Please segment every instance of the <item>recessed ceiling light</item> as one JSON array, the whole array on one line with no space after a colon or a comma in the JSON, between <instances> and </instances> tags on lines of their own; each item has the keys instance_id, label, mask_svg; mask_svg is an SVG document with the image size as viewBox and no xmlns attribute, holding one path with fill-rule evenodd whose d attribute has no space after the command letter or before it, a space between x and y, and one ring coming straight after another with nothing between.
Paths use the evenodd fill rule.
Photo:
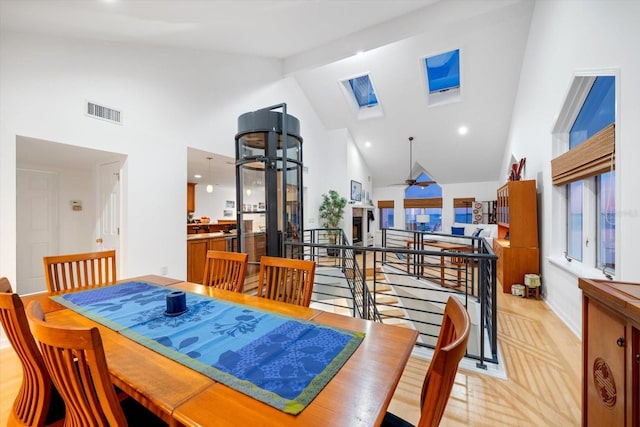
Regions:
<instances>
[{"instance_id":1,"label":"recessed ceiling light","mask_svg":"<svg viewBox=\"0 0 640 427\"><path fill-rule=\"evenodd\" d=\"M366 141L364 145L368 148L371 147L371 143L370 141Z\"/></svg>"},{"instance_id":2,"label":"recessed ceiling light","mask_svg":"<svg viewBox=\"0 0 640 427\"><path fill-rule=\"evenodd\" d=\"M203 176L199 174L195 174L194 177L194 178L199 179L203 178L201 177Z\"/></svg>"},{"instance_id":3,"label":"recessed ceiling light","mask_svg":"<svg viewBox=\"0 0 640 427\"><path fill-rule=\"evenodd\" d=\"M461 135L466 135L468 132L468 128L465 126L460 126L458 129L458 133Z\"/></svg>"}]
</instances>

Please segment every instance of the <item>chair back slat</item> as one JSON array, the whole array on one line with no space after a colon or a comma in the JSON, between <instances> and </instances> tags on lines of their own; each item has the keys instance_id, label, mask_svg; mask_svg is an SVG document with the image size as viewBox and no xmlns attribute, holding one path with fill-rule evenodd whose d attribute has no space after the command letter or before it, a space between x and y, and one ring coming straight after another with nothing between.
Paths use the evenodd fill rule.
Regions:
<instances>
[{"instance_id":1,"label":"chair back slat","mask_svg":"<svg viewBox=\"0 0 640 427\"><path fill-rule=\"evenodd\" d=\"M206 258L202 285L215 287L236 292L242 292L246 275L248 260L248 254L243 253L208 250Z\"/></svg>"},{"instance_id":2,"label":"chair back slat","mask_svg":"<svg viewBox=\"0 0 640 427\"><path fill-rule=\"evenodd\" d=\"M119 426L126 426L127 422L110 377L101 339L98 328L78 328L54 326L45 321L44 314L38 301L32 301L27 308L27 315L32 325L33 335L38 342L47 368L65 403L67 413L64 427L94 426L98 427Z\"/></svg>"},{"instance_id":3,"label":"chair back slat","mask_svg":"<svg viewBox=\"0 0 640 427\"><path fill-rule=\"evenodd\" d=\"M108 251L74 254L51 256L47 256L43 258L45 274L45 278L49 292L59 291L91 286L96 286L113 283L117 280L116 261L116 253L114 249Z\"/></svg>"},{"instance_id":4,"label":"chair back slat","mask_svg":"<svg viewBox=\"0 0 640 427\"><path fill-rule=\"evenodd\" d=\"M423 385L421 396L421 417L417 427L434 427L438 426L443 415L453 386L459 363L465 354L470 332L471 323L469 315L462 303L456 297L450 296L445 307L443 321L432 360L427 371Z\"/></svg>"},{"instance_id":5,"label":"chair back slat","mask_svg":"<svg viewBox=\"0 0 640 427\"><path fill-rule=\"evenodd\" d=\"M14 349L22 365L22 382L10 413L8 425L39 426L44 426L51 400L52 386L51 379L45 367L44 361L30 330L23 304L19 296L13 293L8 279L1 277L0 282L0 321L5 331L7 338Z\"/></svg>"},{"instance_id":6,"label":"chair back slat","mask_svg":"<svg viewBox=\"0 0 640 427\"><path fill-rule=\"evenodd\" d=\"M261 257L258 290L258 296L270 299L308 307L310 303L314 281L316 263L313 261L264 256Z\"/></svg>"}]
</instances>

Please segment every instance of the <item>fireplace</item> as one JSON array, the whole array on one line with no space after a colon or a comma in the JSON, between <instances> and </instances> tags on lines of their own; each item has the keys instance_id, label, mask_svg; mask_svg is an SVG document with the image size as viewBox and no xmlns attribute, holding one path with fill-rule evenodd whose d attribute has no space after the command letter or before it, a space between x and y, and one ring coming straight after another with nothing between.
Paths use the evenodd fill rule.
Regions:
<instances>
[{"instance_id":1,"label":"fireplace","mask_svg":"<svg viewBox=\"0 0 640 427\"><path fill-rule=\"evenodd\" d=\"M363 228L362 217L353 217L353 226L352 235L353 243L354 245L360 243L362 243L362 239L363 235L362 236Z\"/></svg>"}]
</instances>

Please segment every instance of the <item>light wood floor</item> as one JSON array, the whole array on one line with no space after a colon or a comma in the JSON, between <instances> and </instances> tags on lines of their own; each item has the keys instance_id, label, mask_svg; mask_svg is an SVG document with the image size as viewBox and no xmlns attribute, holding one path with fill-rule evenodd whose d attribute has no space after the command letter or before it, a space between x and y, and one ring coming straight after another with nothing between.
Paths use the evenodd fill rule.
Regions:
<instances>
[{"instance_id":1,"label":"light wood floor","mask_svg":"<svg viewBox=\"0 0 640 427\"><path fill-rule=\"evenodd\" d=\"M581 383L581 344L578 338L549 310L544 302L501 294L498 298L498 340L508 379L506 380L460 369L441 426L560 426L567 427L580 425L581 401L580 393ZM419 395L428 362L412 356L407 366L389 408L393 412L415 424L419 417ZM0 426L6 425L8 414L21 379L21 369L17 358L11 349L1 349L0 354Z\"/></svg>"}]
</instances>

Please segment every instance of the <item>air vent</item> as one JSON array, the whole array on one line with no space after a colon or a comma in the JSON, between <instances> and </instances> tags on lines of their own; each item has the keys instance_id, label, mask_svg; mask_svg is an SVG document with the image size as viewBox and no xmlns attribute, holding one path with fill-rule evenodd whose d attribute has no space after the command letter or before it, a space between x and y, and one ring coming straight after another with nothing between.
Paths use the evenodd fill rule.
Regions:
<instances>
[{"instance_id":1,"label":"air vent","mask_svg":"<svg viewBox=\"0 0 640 427\"><path fill-rule=\"evenodd\" d=\"M113 123L122 124L121 113L120 111L107 107L96 104L91 102L87 102L86 107L86 114L91 117L98 119L107 121Z\"/></svg>"}]
</instances>

